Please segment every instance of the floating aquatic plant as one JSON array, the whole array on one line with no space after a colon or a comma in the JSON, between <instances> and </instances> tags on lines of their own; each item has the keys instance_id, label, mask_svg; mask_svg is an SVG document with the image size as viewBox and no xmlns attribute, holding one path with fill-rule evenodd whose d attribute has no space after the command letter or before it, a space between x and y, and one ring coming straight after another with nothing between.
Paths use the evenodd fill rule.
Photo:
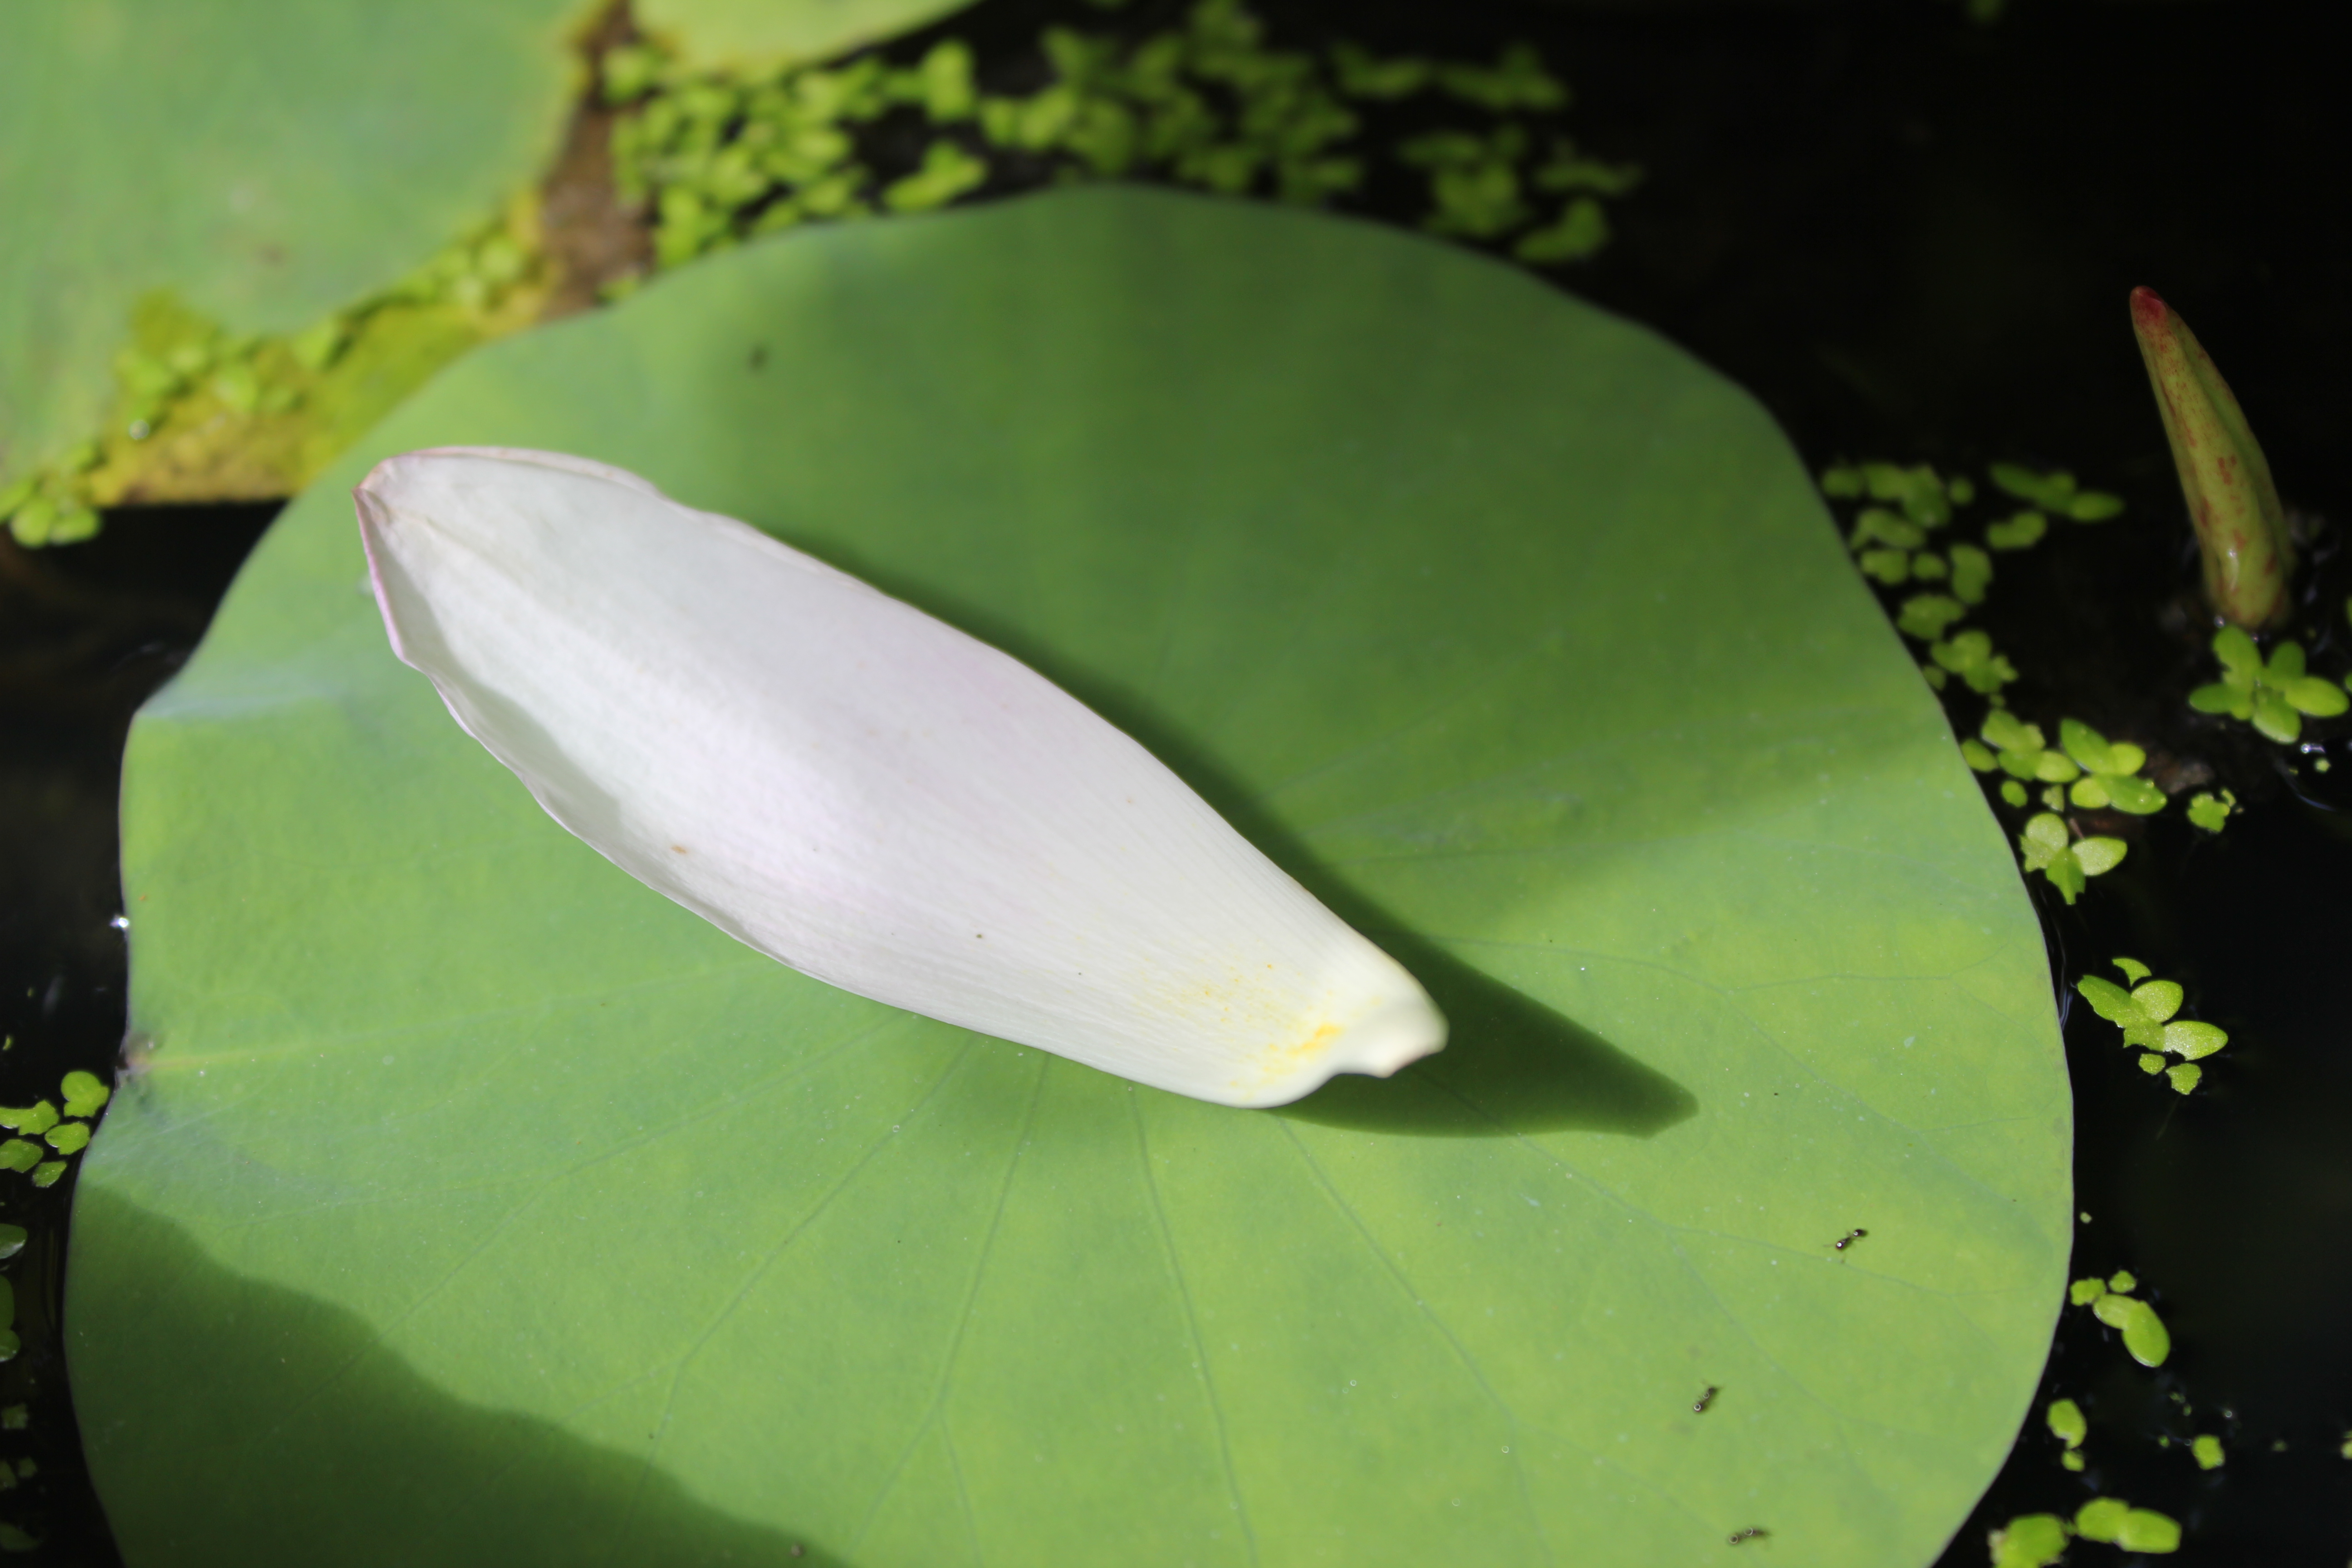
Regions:
<instances>
[{"instance_id":1,"label":"floating aquatic plant","mask_svg":"<svg viewBox=\"0 0 2352 1568\"><path fill-rule=\"evenodd\" d=\"M1141 747L1018 661L735 521L676 504L635 475L560 454L453 447L388 458L356 491L372 578L395 652L431 678L459 723L521 779L551 816L626 871L759 951L845 990L1197 1098L1232 1105L1281 1105L1348 1071L1384 1076L1444 1045L1444 1020L1401 965L1325 910Z\"/></svg>"},{"instance_id":2,"label":"floating aquatic plant","mask_svg":"<svg viewBox=\"0 0 2352 1568\"><path fill-rule=\"evenodd\" d=\"M2015 780L2063 784L2078 779L2082 768L2063 751L2048 747L2042 730L2001 708L1988 713L1979 731L1984 743L1963 742L1963 755L1978 772L2002 771Z\"/></svg>"},{"instance_id":3,"label":"floating aquatic plant","mask_svg":"<svg viewBox=\"0 0 2352 1568\"><path fill-rule=\"evenodd\" d=\"M1997 696L2004 686L2017 679L2019 673L2008 658L1995 651L1989 634L1979 629L1969 629L1929 646L1930 664L1922 668L1932 688L1941 690L1948 677L1956 676L1973 690L1988 696Z\"/></svg>"},{"instance_id":4,"label":"floating aquatic plant","mask_svg":"<svg viewBox=\"0 0 2352 1568\"><path fill-rule=\"evenodd\" d=\"M2073 473L2062 470L2040 472L2011 462L1994 462L1987 474L1994 487L2043 512L2063 516L2079 522L2098 522L2119 516L2125 509L2121 499L2108 492L2081 489ZM2033 537L2038 538L2047 521L2045 517L2031 526Z\"/></svg>"},{"instance_id":5,"label":"floating aquatic plant","mask_svg":"<svg viewBox=\"0 0 2352 1568\"><path fill-rule=\"evenodd\" d=\"M2037 542L2046 534L2048 523L2047 516L2037 510L2026 510L1988 525L1986 531L1986 543L1990 549L2011 552L2025 550Z\"/></svg>"},{"instance_id":6,"label":"floating aquatic plant","mask_svg":"<svg viewBox=\"0 0 2352 1568\"><path fill-rule=\"evenodd\" d=\"M78 1069L65 1075L61 1084L62 1113L58 1103L44 1098L28 1107L0 1108L0 1127L15 1130L19 1135L0 1142L0 1169L29 1174L36 1187L48 1187L63 1175L67 1159L87 1148L93 1130L89 1122L110 1099L110 1090L96 1075Z\"/></svg>"},{"instance_id":7,"label":"floating aquatic plant","mask_svg":"<svg viewBox=\"0 0 2352 1568\"><path fill-rule=\"evenodd\" d=\"M2146 965L2125 956L2113 961L2133 988L2129 991L2096 975L2085 975L2076 981L2076 990L2100 1016L2120 1027L2124 1046L2140 1049L2139 1067L2152 1076L2162 1071L2178 1093L2189 1093L2201 1079L2202 1068L2195 1064L2227 1046L2230 1036L2218 1026L2200 1021L2175 1019L2186 994L2177 982L2152 978ZM2182 1058L2168 1068L2164 1054Z\"/></svg>"},{"instance_id":8,"label":"floating aquatic plant","mask_svg":"<svg viewBox=\"0 0 2352 1568\"><path fill-rule=\"evenodd\" d=\"M2062 748L2050 748L2042 730L2000 708L1989 712L1979 730L1981 740L1962 742L1963 756L1978 773L2004 772L2011 776L2001 784L2001 797L2013 807L2026 805L2026 783L2045 784L2044 800L2053 813L2068 802L2083 809L2112 808L2134 815L2150 815L2161 810L2166 797L2152 783L2137 775L2147 758L2140 747L2125 742L2112 742L2081 721L2066 718L2061 724ZM2071 785L2062 795L2059 785Z\"/></svg>"},{"instance_id":9,"label":"floating aquatic plant","mask_svg":"<svg viewBox=\"0 0 2352 1568\"><path fill-rule=\"evenodd\" d=\"M2240 808L2233 791L2224 788L2219 792L2200 791L2189 801L2185 811L2191 824L2205 832L2217 834L2222 830L2230 817Z\"/></svg>"},{"instance_id":10,"label":"floating aquatic plant","mask_svg":"<svg viewBox=\"0 0 2352 1568\"><path fill-rule=\"evenodd\" d=\"M2061 1561L2072 1534L2068 1522L2055 1514L2039 1513L2016 1517L1990 1533L1989 1545L1992 1568L2046 1568Z\"/></svg>"},{"instance_id":11,"label":"floating aquatic plant","mask_svg":"<svg viewBox=\"0 0 2352 1568\"><path fill-rule=\"evenodd\" d=\"M1323 205L1361 188L1372 158L1388 154L1428 182L1429 231L1500 247L1532 266L1584 260L1611 238L1604 203L1638 184L1641 170L1593 157L1551 128L1570 95L1529 45L1507 46L1492 64L1381 57L1344 41L1323 56L1270 47L1261 20L1238 0L1197 0L1181 26L1134 42L1055 26L1038 38L1054 79L1024 97L982 91L969 44L943 38L913 65L896 68L877 54L762 78L685 70L656 47L640 42L607 51L602 67L606 101L626 110L613 134L616 181L625 197L653 204L656 265L667 268L751 236L817 221L935 208L979 190L1004 159L1018 171L1047 159L1062 179L1155 176L1224 195L1265 195L1293 205ZM1369 142L1358 104L1392 103L1418 97L1470 106L1485 120L1428 129L1387 150ZM930 136L915 172L886 184L858 152L864 129L901 109L922 115Z\"/></svg>"},{"instance_id":12,"label":"floating aquatic plant","mask_svg":"<svg viewBox=\"0 0 2352 1568\"><path fill-rule=\"evenodd\" d=\"M1822 492L1832 500L1868 501L1855 511L1846 539L1860 571L1885 587L1935 584L1937 587L1907 596L1895 609L1895 624L1905 634L1930 645L1921 673L1939 692L1956 676L1974 691L1998 699L2002 688L2018 678L2014 664L1994 649L1990 635L1979 629L1947 635L1985 598L1995 575L1988 547L1963 540L1950 541L1940 551L1927 548L1977 493L1974 484L1963 476L1943 477L1931 466L1875 462L1833 465L1819 477Z\"/></svg>"},{"instance_id":13,"label":"floating aquatic plant","mask_svg":"<svg viewBox=\"0 0 2352 1568\"><path fill-rule=\"evenodd\" d=\"M2072 1398L2061 1398L2051 1403L2044 1415L2047 1428L2065 1446L2061 1459L2062 1466L2072 1472L2084 1469L2084 1460L2080 1451L2087 1435L2087 1423L2080 1407Z\"/></svg>"},{"instance_id":14,"label":"floating aquatic plant","mask_svg":"<svg viewBox=\"0 0 2352 1568\"><path fill-rule=\"evenodd\" d=\"M2115 1544L2126 1551L2152 1554L2166 1554L2178 1551L2181 1533L2179 1523L2168 1516L2151 1510L2135 1508L2120 1499L2101 1497L2085 1503L2076 1513L2073 1527L2074 1534L2084 1540Z\"/></svg>"},{"instance_id":15,"label":"floating aquatic plant","mask_svg":"<svg viewBox=\"0 0 2352 1568\"><path fill-rule=\"evenodd\" d=\"M2127 742L2110 742L2089 726L2073 719L2062 720L2060 733L2065 754L2083 770L2084 776L2073 783L2067 795L2074 805L2086 809L2110 808L2137 816L2153 815L2162 809L2166 797L2154 784L2137 774L2147 760L2142 748Z\"/></svg>"},{"instance_id":16,"label":"floating aquatic plant","mask_svg":"<svg viewBox=\"0 0 2352 1568\"><path fill-rule=\"evenodd\" d=\"M2266 660L2251 637L2238 626L2228 626L2215 635L2211 647L2222 668L2222 679L2196 688L2187 700L2195 710L2251 721L2259 732L2276 742L2292 743L2300 738L2303 717L2336 718L2352 707L2345 688L2307 672L2302 645L2291 640L2280 642Z\"/></svg>"},{"instance_id":17,"label":"floating aquatic plant","mask_svg":"<svg viewBox=\"0 0 2352 1568\"><path fill-rule=\"evenodd\" d=\"M2216 612L2238 627L2261 628L2284 617L2295 563L2293 539L2266 458L2231 391L2186 324L2153 289L2139 287L2130 296L2132 321L2202 556L2206 592Z\"/></svg>"},{"instance_id":18,"label":"floating aquatic plant","mask_svg":"<svg viewBox=\"0 0 2352 1568\"><path fill-rule=\"evenodd\" d=\"M2109 837L2088 837L2074 840L2065 819L2053 812L2043 812L2027 820L2018 840L2025 871L2041 871L2071 906L2091 878L2105 874L2124 860L2128 847L2121 840Z\"/></svg>"},{"instance_id":19,"label":"floating aquatic plant","mask_svg":"<svg viewBox=\"0 0 2352 1568\"><path fill-rule=\"evenodd\" d=\"M1968 607L1952 595L1938 594L1922 594L1908 598L1899 606L1895 625L1905 634L1923 641L1940 639L1952 625L1965 616Z\"/></svg>"},{"instance_id":20,"label":"floating aquatic plant","mask_svg":"<svg viewBox=\"0 0 2352 1568\"><path fill-rule=\"evenodd\" d=\"M527 200L457 241L397 282L287 334L235 334L167 294L150 294L132 312L130 339L114 354L115 400L101 436L78 442L51 465L0 490L0 515L19 544L30 547L79 543L100 531L100 508L131 500L272 499L295 491L411 390L458 353L536 321L549 293L535 206Z\"/></svg>"},{"instance_id":21,"label":"floating aquatic plant","mask_svg":"<svg viewBox=\"0 0 2352 1568\"><path fill-rule=\"evenodd\" d=\"M2108 1279L2086 1278L2073 1281L2068 1291L2071 1304L2089 1307L2101 1322L2117 1331L2128 1353L2142 1365L2152 1368L2162 1364L2169 1355L2169 1334L2152 1305L2130 1293L2137 1288L2137 1279L2127 1271L2119 1271Z\"/></svg>"},{"instance_id":22,"label":"floating aquatic plant","mask_svg":"<svg viewBox=\"0 0 2352 1568\"><path fill-rule=\"evenodd\" d=\"M1838 465L1823 471L1820 481L1824 494L1837 500L1867 499L1899 507L1905 516L1926 529L1939 528L1952 520L1954 506L1968 504L1975 496L1972 483L1958 476L1947 482L1930 464L1903 466L1886 460Z\"/></svg>"},{"instance_id":23,"label":"floating aquatic plant","mask_svg":"<svg viewBox=\"0 0 2352 1568\"><path fill-rule=\"evenodd\" d=\"M1833 464L1818 476L1825 498L1859 503L1845 536L1858 570L1885 589L1932 584L1893 606L1898 630L1930 646L1921 671L1932 689L1942 692L1954 678L1999 704L2004 688L2019 678L2017 669L1981 629L1952 630L1987 598L1996 574L1992 552L2027 549L2046 534L2050 513L2082 521L2099 521L2122 512L2122 501L2107 492L2081 489L2070 472L2042 473L2011 463L1992 464L1989 478L1995 488L2042 509L2022 510L1984 525L1980 543L1966 539L1938 540L1938 533L1978 497L1977 485L1964 475L1942 476L1932 465L1875 461ZM2022 785L2004 785L2002 798L2021 807L2028 798ZM2063 796L2046 796L2053 810L2063 805Z\"/></svg>"}]
</instances>

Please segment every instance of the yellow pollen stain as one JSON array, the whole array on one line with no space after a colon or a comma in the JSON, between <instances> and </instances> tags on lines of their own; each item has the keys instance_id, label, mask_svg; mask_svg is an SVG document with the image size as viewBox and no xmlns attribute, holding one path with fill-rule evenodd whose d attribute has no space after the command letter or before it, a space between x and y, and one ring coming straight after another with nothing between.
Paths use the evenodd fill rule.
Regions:
<instances>
[{"instance_id":1,"label":"yellow pollen stain","mask_svg":"<svg viewBox=\"0 0 2352 1568\"><path fill-rule=\"evenodd\" d=\"M1264 1069L1266 1076L1275 1077L1289 1071L1298 1064L1319 1051L1342 1032L1339 1026L1327 1021L1319 1025L1304 1038L1288 1044L1276 1043L1268 1047Z\"/></svg>"}]
</instances>

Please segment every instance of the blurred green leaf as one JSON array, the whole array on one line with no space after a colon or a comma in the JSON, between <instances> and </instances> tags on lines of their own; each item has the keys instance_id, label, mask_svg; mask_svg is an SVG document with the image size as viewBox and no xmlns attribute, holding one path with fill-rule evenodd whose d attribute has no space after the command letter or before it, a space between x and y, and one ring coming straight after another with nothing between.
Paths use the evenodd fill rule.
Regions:
<instances>
[{"instance_id":1,"label":"blurred green leaf","mask_svg":"<svg viewBox=\"0 0 2352 1568\"><path fill-rule=\"evenodd\" d=\"M111 0L100 5L0 6L0 190L15 220L0 256L0 479L29 469L97 430L114 395L112 357L130 336L133 303L150 290L170 289L197 311L247 331L289 331L390 283L538 178L558 144L573 74L570 33L596 7L592 0L416 0L392 26L372 7L257 0L219 13L159 0Z\"/></svg>"}]
</instances>

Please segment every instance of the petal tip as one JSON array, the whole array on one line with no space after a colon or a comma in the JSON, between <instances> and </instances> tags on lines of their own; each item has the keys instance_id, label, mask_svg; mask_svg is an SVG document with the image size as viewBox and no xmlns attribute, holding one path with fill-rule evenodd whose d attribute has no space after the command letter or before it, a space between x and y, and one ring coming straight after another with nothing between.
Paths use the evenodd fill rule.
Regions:
<instances>
[{"instance_id":1,"label":"petal tip","mask_svg":"<svg viewBox=\"0 0 2352 1568\"><path fill-rule=\"evenodd\" d=\"M1431 998L1408 978L1410 994L1375 1004L1370 1012L1345 1025L1324 1022L1297 1045L1276 1050L1257 1092L1241 1097L1234 1102L1258 1109L1289 1104L1318 1089L1333 1077L1347 1073L1386 1079L1416 1061L1444 1050L1447 1040L1448 1024Z\"/></svg>"}]
</instances>

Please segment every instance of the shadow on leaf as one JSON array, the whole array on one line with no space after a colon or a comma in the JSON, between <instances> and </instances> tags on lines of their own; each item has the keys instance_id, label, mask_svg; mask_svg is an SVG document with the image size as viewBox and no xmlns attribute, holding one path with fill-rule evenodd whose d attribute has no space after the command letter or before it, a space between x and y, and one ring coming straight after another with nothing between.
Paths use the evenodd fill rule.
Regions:
<instances>
[{"instance_id":1,"label":"shadow on leaf","mask_svg":"<svg viewBox=\"0 0 2352 1568\"><path fill-rule=\"evenodd\" d=\"M835 550L820 552L835 563L1019 658L1083 701L1166 763L1240 833L1345 921L1395 957L1423 984L1449 1022L1446 1049L1385 1079L1342 1074L1308 1097L1274 1112L1298 1120L1405 1135L1507 1136L1581 1129L1646 1138L1696 1113L1700 1103L1685 1086L1632 1058L1590 1030L1461 960L1372 904L1317 859L1301 839L1236 782L1205 747L1165 721L1148 700L1098 679L986 611Z\"/></svg>"},{"instance_id":2,"label":"shadow on leaf","mask_svg":"<svg viewBox=\"0 0 2352 1568\"><path fill-rule=\"evenodd\" d=\"M68 1323L86 1454L125 1561L191 1568L436 1563L449 1568L582 1568L590 1564L729 1565L732 1568L823 1568L840 1560L784 1534L710 1508L641 1457L594 1446L539 1419L468 1404L426 1383L351 1311L220 1268L175 1226L91 1184L79 1188ZM196 1378L209 1395L189 1397Z\"/></svg>"},{"instance_id":3,"label":"shadow on leaf","mask_svg":"<svg viewBox=\"0 0 2352 1568\"><path fill-rule=\"evenodd\" d=\"M1383 1079L1345 1073L1275 1114L1321 1124L1422 1136L1494 1136L1580 1130L1648 1137L1696 1113L1699 1102L1682 1084L1645 1066L1559 1013L1485 974L1427 940L1384 926L1375 919L1350 920L1421 981L1449 1022L1446 1049ZM1345 900L1325 899L1344 913Z\"/></svg>"}]
</instances>

